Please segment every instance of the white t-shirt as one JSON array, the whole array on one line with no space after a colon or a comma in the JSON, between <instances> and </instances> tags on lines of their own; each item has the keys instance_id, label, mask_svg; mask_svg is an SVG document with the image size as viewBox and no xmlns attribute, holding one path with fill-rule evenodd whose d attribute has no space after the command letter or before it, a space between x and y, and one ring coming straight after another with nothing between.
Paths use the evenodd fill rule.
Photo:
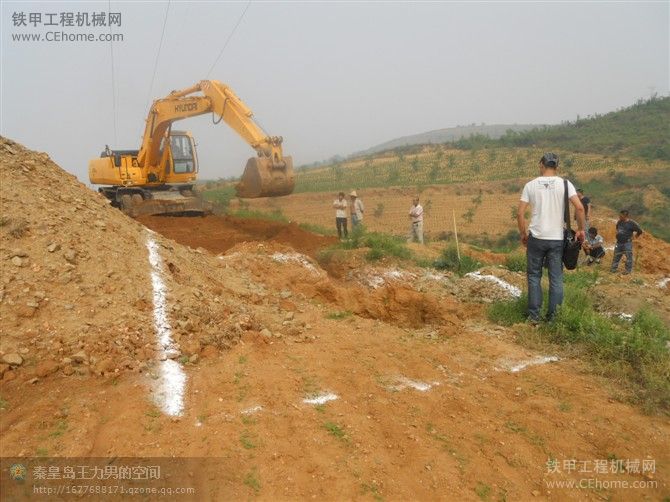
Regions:
<instances>
[{"instance_id":1,"label":"white t-shirt","mask_svg":"<svg viewBox=\"0 0 670 502\"><path fill-rule=\"evenodd\" d=\"M528 182L523 189L520 200L530 204L532 208L532 215L529 230L533 237L544 240L562 240L564 225L564 186L563 179L558 176L540 176ZM574 185L568 180L568 199L577 194Z\"/></svg>"},{"instance_id":2,"label":"white t-shirt","mask_svg":"<svg viewBox=\"0 0 670 502\"><path fill-rule=\"evenodd\" d=\"M336 218L347 218L348 201L345 199L341 199L343 200L336 199L333 204L333 207L336 208Z\"/></svg>"}]
</instances>

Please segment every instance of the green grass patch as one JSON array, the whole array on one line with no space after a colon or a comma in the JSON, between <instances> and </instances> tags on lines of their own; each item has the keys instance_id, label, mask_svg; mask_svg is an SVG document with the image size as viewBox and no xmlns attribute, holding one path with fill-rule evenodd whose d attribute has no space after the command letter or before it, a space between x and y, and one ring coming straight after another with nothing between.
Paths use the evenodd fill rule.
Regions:
<instances>
[{"instance_id":1,"label":"green grass patch","mask_svg":"<svg viewBox=\"0 0 670 502\"><path fill-rule=\"evenodd\" d=\"M379 232L367 232L362 225L357 225L349 234L349 239L336 245L331 249L349 249L370 248L366 255L366 259L370 261L377 261L385 257L394 257L403 260L407 260L413 257L412 251L407 246L406 239L388 234ZM322 258L326 259L325 253Z\"/></svg>"},{"instance_id":2,"label":"green grass patch","mask_svg":"<svg viewBox=\"0 0 670 502\"><path fill-rule=\"evenodd\" d=\"M256 437L248 431L246 430L241 433L240 438L240 444L246 449L255 449L257 446L256 441Z\"/></svg>"},{"instance_id":3,"label":"green grass patch","mask_svg":"<svg viewBox=\"0 0 670 502\"><path fill-rule=\"evenodd\" d=\"M277 222L288 223L289 221L287 217L279 209L269 212L265 212L257 210L245 208L241 208L234 211L228 212L229 215L240 218L251 219L257 219Z\"/></svg>"},{"instance_id":4,"label":"green grass patch","mask_svg":"<svg viewBox=\"0 0 670 502\"><path fill-rule=\"evenodd\" d=\"M4 410L8 408L9 404L8 401L1 397L0 398L0 410Z\"/></svg>"},{"instance_id":5,"label":"green grass patch","mask_svg":"<svg viewBox=\"0 0 670 502\"><path fill-rule=\"evenodd\" d=\"M477 484L474 489L474 490L477 495L481 500L486 501L490 500L491 491L491 486L485 483L481 482L477 482Z\"/></svg>"},{"instance_id":6,"label":"green grass patch","mask_svg":"<svg viewBox=\"0 0 670 502\"><path fill-rule=\"evenodd\" d=\"M516 272L526 272L527 268L527 263L525 254L515 252L508 255L505 260L505 266L508 270Z\"/></svg>"},{"instance_id":7,"label":"green grass patch","mask_svg":"<svg viewBox=\"0 0 670 502\"><path fill-rule=\"evenodd\" d=\"M325 227L321 225L309 223L300 223L299 226L302 229L315 234L327 236L333 236L337 234L336 228L331 228Z\"/></svg>"},{"instance_id":8,"label":"green grass patch","mask_svg":"<svg viewBox=\"0 0 670 502\"><path fill-rule=\"evenodd\" d=\"M323 424L323 428L331 435L336 438L342 441L346 442L348 441L348 437L342 427L337 424L333 422L327 422Z\"/></svg>"},{"instance_id":9,"label":"green grass patch","mask_svg":"<svg viewBox=\"0 0 670 502\"><path fill-rule=\"evenodd\" d=\"M347 311L335 311L329 313L325 316L327 319L338 320L342 320L347 318L351 316L353 312Z\"/></svg>"},{"instance_id":10,"label":"green grass patch","mask_svg":"<svg viewBox=\"0 0 670 502\"><path fill-rule=\"evenodd\" d=\"M476 260L468 256L461 253L459 258L456 246L454 245L448 245L442 252L440 256L433 264L436 269L443 270L448 270L456 273L462 275L476 270L482 266L482 264Z\"/></svg>"},{"instance_id":11,"label":"green grass patch","mask_svg":"<svg viewBox=\"0 0 670 502\"><path fill-rule=\"evenodd\" d=\"M236 198L236 194L233 184L215 189L207 189L202 192L203 198L207 201L212 202L218 206L223 210L227 210L232 199Z\"/></svg>"},{"instance_id":12,"label":"green grass patch","mask_svg":"<svg viewBox=\"0 0 670 502\"><path fill-rule=\"evenodd\" d=\"M598 276L596 271L565 274L564 300L553 322L542 324L536 334L540 342L562 347L574 354L582 356L590 362L595 372L621 382L626 382L630 388L631 400L648 412L659 412L670 414L670 355L666 345L670 339L670 331L661 319L649 309L642 309L634 315L632 322L605 317L594 310L589 291ZM491 304L488 310L488 317L497 324L508 325L522 322L526 319L527 295L518 299Z\"/></svg>"},{"instance_id":13,"label":"green grass patch","mask_svg":"<svg viewBox=\"0 0 670 502\"><path fill-rule=\"evenodd\" d=\"M62 436L68 429L68 425L66 420L60 419L62 420L58 420L53 430L49 433L49 437L54 438L56 438Z\"/></svg>"},{"instance_id":14,"label":"green grass patch","mask_svg":"<svg viewBox=\"0 0 670 502\"><path fill-rule=\"evenodd\" d=\"M245 485L254 490L257 494L261 488L261 484L259 476L256 470L256 468L245 475L245 477L243 481Z\"/></svg>"}]
</instances>

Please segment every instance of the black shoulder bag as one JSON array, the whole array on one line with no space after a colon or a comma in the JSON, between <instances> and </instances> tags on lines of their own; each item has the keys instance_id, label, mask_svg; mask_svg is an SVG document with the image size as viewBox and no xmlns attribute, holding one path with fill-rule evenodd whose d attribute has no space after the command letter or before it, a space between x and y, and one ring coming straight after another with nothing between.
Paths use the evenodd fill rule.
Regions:
<instances>
[{"instance_id":1,"label":"black shoulder bag","mask_svg":"<svg viewBox=\"0 0 670 502\"><path fill-rule=\"evenodd\" d=\"M563 263L566 269L573 270L576 268L582 243L575 238L576 234L571 228L568 192L568 182L564 178L564 220L566 228L564 230L564 246L562 258Z\"/></svg>"}]
</instances>

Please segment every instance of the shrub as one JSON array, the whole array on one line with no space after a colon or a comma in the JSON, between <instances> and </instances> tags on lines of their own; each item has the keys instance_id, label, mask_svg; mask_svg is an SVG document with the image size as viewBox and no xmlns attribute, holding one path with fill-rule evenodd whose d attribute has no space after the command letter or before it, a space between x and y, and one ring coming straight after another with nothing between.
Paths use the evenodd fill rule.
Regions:
<instances>
[{"instance_id":1,"label":"shrub","mask_svg":"<svg viewBox=\"0 0 670 502\"><path fill-rule=\"evenodd\" d=\"M449 270L461 275L474 271L481 267L481 263L466 255L461 255L459 260L457 249L454 245L450 245L443 250L439 258L434 263L434 267L441 270Z\"/></svg>"},{"instance_id":2,"label":"shrub","mask_svg":"<svg viewBox=\"0 0 670 502\"><path fill-rule=\"evenodd\" d=\"M366 257L368 260L375 261L386 256L392 256L403 259L409 259L411 256L411 252L406 246L404 239L386 234L380 233L368 233L364 239L364 246L371 248Z\"/></svg>"},{"instance_id":3,"label":"shrub","mask_svg":"<svg viewBox=\"0 0 670 502\"><path fill-rule=\"evenodd\" d=\"M507 256L505 260L505 267L511 271L518 272L526 272L527 268L527 263L525 255L520 253L512 253Z\"/></svg>"}]
</instances>

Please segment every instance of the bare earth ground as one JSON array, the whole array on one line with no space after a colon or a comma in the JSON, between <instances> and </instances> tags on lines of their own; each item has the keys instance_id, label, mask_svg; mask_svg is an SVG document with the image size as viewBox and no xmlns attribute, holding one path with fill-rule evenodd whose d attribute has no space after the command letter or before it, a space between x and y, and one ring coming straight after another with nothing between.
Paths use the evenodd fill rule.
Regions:
<instances>
[{"instance_id":1,"label":"bare earth ground","mask_svg":"<svg viewBox=\"0 0 670 502\"><path fill-rule=\"evenodd\" d=\"M318 237L299 243L307 234L291 226L279 230L272 224L212 218L192 220L189 233L167 218L146 223L158 233L152 234L65 174L47 158L4 139L0 145L3 211L2 240L2 284L0 356L21 355L22 363L2 364L0 427L2 456L210 457L209 467L185 470L190 485L198 488L193 500L276 499L469 500L580 499L657 500L670 495L670 424L666 416L647 416L622 400L626 393L617 384L593 375L580 360L563 359L545 364L538 357L556 355L531 351L514 342L525 327L501 328L486 322L482 302L506 296L506 291L476 280L383 262L371 266L354 253L323 268L312 257ZM158 243L167 293L167 312L186 377L183 415L174 418L162 412L155 388L161 362L153 328L151 281L146 242L148 234ZM600 474L568 472L571 459L593 471L596 461L638 460L654 467L654 472ZM574 489L550 487L547 482L587 478L634 483L656 483L652 487ZM482 270L522 287L523 276L490 266ZM324 392L338 397L320 406L303 402ZM560 472L548 473L547 459L558 459ZM55 195L52 186L58 181L66 198ZM246 225L237 235L228 227ZM188 248L169 238L203 249Z\"/></svg>"}]
</instances>

